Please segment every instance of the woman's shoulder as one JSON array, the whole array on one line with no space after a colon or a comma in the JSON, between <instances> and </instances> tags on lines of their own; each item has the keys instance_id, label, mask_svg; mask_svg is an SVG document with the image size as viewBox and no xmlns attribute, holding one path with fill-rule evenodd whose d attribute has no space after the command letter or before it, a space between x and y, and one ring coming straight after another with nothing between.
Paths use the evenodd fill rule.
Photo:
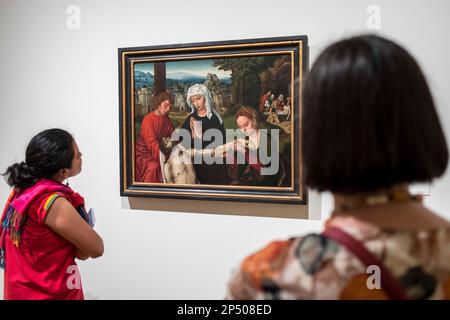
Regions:
<instances>
[{"instance_id":1,"label":"woman's shoulder","mask_svg":"<svg viewBox=\"0 0 450 320\"><path fill-rule=\"evenodd\" d=\"M211 118L206 121L208 122L210 127L221 129L224 129L224 126L223 121L219 120L218 116L214 113L212 113Z\"/></svg>"},{"instance_id":2,"label":"woman's shoulder","mask_svg":"<svg viewBox=\"0 0 450 320\"><path fill-rule=\"evenodd\" d=\"M267 296L277 290L278 277L285 267L288 260L292 258L292 254L295 247L298 242L299 238L289 238L291 239L273 241L259 250L248 256L243 260L235 271L229 283L228 290L228 299L250 299L267 298Z\"/></svg>"},{"instance_id":3,"label":"woman's shoulder","mask_svg":"<svg viewBox=\"0 0 450 320\"><path fill-rule=\"evenodd\" d=\"M45 219L51 208L52 208L56 205L59 206L62 204L70 204L69 200L67 195L61 192L52 192L43 194L36 199L30 207L29 213L31 218L32 217L40 223L44 223Z\"/></svg>"},{"instance_id":4,"label":"woman's shoulder","mask_svg":"<svg viewBox=\"0 0 450 320\"><path fill-rule=\"evenodd\" d=\"M218 119L220 118L214 113L212 113L211 120L216 122L220 124L221 126L222 122Z\"/></svg>"},{"instance_id":5,"label":"woman's shoulder","mask_svg":"<svg viewBox=\"0 0 450 320\"><path fill-rule=\"evenodd\" d=\"M369 299L386 299L387 295L381 290L369 290L367 284L371 275L365 265L351 252L333 240L319 233L311 233L306 235L272 242L243 260L233 274L228 287L228 299L259 299L270 298L293 299L354 299L358 298ZM334 219L326 225L337 227L350 234L365 245L372 254L381 260L402 283L412 276L418 276L424 283L414 283L410 289L411 298L421 298L431 294L440 285L449 285L449 299L450 297L450 230L444 229L418 232L388 231L355 219ZM433 264L423 257L429 257ZM444 277L439 280L437 273ZM434 284L433 288L429 288L430 283ZM421 296L415 296L418 291ZM418 285L424 286L418 289Z\"/></svg>"},{"instance_id":6,"label":"woman's shoulder","mask_svg":"<svg viewBox=\"0 0 450 320\"><path fill-rule=\"evenodd\" d=\"M341 275L336 271L332 262L338 253L340 248L333 241L328 241L319 234L312 233L304 236L274 241L244 259L233 274L228 287L228 298L233 299L310 299L314 297L313 278L321 285L325 286L324 294L331 298L339 297L335 289L340 281Z\"/></svg>"}]
</instances>

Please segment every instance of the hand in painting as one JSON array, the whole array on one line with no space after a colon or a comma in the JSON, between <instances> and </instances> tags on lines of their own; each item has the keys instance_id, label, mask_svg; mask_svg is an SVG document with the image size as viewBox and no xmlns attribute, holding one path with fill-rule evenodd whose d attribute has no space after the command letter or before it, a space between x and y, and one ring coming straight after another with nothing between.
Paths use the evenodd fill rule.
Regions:
<instances>
[{"instance_id":1,"label":"hand in painting","mask_svg":"<svg viewBox=\"0 0 450 320\"><path fill-rule=\"evenodd\" d=\"M234 140L220 146L216 147L213 149L211 149L211 154L212 156L221 157L226 157L229 155L233 155L235 150L237 150L235 148L236 140Z\"/></svg>"},{"instance_id":2,"label":"hand in painting","mask_svg":"<svg viewBox=\"0 0 450 320\"><path fill-rule=\"evenodd\" d=\"M195 139L201 139L202 135L201 124L201 122L194 119L196 118L192 117L191 116L190 122L190 126L192 134L192 138Z\"/></svg>"},{"instance_id":3,"label":"hand in painting","mask_svg":"<svg viewBox=\"0 0 450 320\"><path fill-rule=\"evenodd\" d=\"M235 139L233 145L233 150L236 151L244 153L246 148L249 148L250 145L249 140L243 139Z\"/></svg>"}]
</instances>

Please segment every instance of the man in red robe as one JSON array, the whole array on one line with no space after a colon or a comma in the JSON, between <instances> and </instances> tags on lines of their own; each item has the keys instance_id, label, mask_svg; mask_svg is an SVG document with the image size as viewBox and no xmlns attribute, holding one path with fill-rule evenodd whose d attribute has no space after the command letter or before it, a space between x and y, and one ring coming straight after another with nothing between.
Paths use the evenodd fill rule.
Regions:
<instances>
[{"instance_id":1,"label":"man in red robe","mask_svg":"<svg viewBox=\"0 0 450 320\"><path fill-rule=\"evenodd\" d=\"M161 92L152 98L153 111L146 115L142 121L141 130L136 142L135 165L135 182L142 182L159 183L164 182L160 161L160 145L163 138L168 137L170 138L174 129L173 125L168 115L172 106L174 101L172 96L166 92Z\"/></svg>"}]
</instances>

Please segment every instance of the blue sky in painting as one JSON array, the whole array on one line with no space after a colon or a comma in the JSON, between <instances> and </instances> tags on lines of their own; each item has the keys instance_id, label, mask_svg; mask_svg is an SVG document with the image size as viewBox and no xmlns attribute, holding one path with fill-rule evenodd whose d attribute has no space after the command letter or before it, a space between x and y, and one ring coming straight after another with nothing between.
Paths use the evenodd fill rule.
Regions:
<instances>
[{"instance_id":1,"label":"blue sky in painting","mask_svg":"<svg viewBox=\"0 0 450 320\"><path fill-rule=\"evenodd\" d=\"M220 79L229 79L231 75L231 71L226 71L220 70L216 67L213 67L213 60L209 59L207 60L198 60L180 61L166 62L166 74L167 78L175 79L180 80L191 77L195 77L206 78L207 73L213 73L217 75ZM154 72L153 67L153 63L138 63L135 66L135 71L150 72L153 76Z\"/></svg>"}]
</instances>

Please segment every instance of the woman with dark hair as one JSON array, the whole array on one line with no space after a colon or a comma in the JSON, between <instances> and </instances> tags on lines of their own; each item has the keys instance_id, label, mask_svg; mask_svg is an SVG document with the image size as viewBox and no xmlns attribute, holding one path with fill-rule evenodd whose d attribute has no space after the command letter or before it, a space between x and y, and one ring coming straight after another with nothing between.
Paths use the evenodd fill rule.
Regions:
<instances>
[{"instance_id":1,"label":"woman with dark hair","mask_svg":"<svg viewBox=\"0 0 450 320\"><path fill-rule=\"evenodd\" d=\"M168 115L173 104L174 100L171 94L167 92L162 92L155 95L152 100L153 111L146 115L142 122L140 133L136 142L136 161L135 180L139 182L160 183L164 182L163 171L161 167L161 162L160 153L162 149L162 142L164 138L170 138L174 130L173 125Z\"/></svg>"},{"instance_id":2,"label":"woman with dark hair","mask_svg":"<svg viewBox=\"0 0 450 320\"><path fill-rule=\"evenodd\" d=\"M418 182L430 182L444 173L448 159L448 149L429 88L418 64L406 50L393 42L377 36L360 36L338 42L325 49L318 58L306 79L303 94L303 159L305 184L312 189L331 192L334 197L334 209L321 234L312 234L283 241L277 241L245 259L235 273L229 285L228 298L241 299L259 299L263 298L296 299L450 299L450 223L424 206L419 197L410 194L407 185Z\"/></svg>"},{"instance_id":3,"label":"woman with dark hair","mask_svg":"<svg viewBox=\"0 0 450 320\"><path fill-rule=\"evenodd\" d=\"M13 189L7 201L1 218L0 231L0 266L4 267L4 298L25 300L56 299L80 300L84 298L75 258L85 260L90 257L97 258L103 254L103 241L89 224L90 220L85 210L84 199L67 185L63 184L64 180L79 174L82 166L81 154L75 141L69 133L60 129L50 129L39 133L31 140L27 148L25 161L11 165L4 174L8 183Z\"/></svg>"}]
</instances>

